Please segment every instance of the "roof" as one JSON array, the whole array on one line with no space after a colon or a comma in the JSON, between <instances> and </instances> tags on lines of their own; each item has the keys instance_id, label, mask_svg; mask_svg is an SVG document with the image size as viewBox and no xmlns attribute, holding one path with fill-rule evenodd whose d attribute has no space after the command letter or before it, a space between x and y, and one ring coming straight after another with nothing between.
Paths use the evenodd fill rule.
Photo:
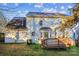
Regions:
<instances>
[{"instance_id":1,"label":"roof","mask_svg":"<svg viewBox=\"0 0 79 59\"><path fill-rule=\"evenodd\" d=\"M40 30L51 30L51 28L49 27L41 27Z\"/></svg>"},{"instance_id":2,"label":"roof","mask_svg":"<svg viewBox=\"0 0 79 59\"><path fill-rule=\"evenodd\" d=\"M26 28L26 18L24 17L14 17L7 25L6 27L13 28L13 29L17 29L22 28L20 29Z\"/></svg>"},{"instance_id":3,"label":"roof","mask_svg":"<svg viewBox=\"0 0 79 59\"><path fill-rule=\"evenodd\" d=\"M25 16L30 17L47 17L60 16L67 16L67 15L59 13L50 13L38 12L30 12Z\"/></svg>"}]
</instances>

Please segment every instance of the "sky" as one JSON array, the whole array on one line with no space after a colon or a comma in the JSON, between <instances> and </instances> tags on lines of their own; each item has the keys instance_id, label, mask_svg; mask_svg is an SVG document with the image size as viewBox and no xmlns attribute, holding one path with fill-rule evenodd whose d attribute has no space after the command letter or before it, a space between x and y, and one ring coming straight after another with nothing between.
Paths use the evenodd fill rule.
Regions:
<instances>
[{"instance_id":1,"label":"sky","mask_svg":"<svg viewBox=\"0 0 79 59\"><path fill-rule=\"evenodd\" d=\"M72 3L0 3L0 11L2 11L4 16L8 19L10 20L11 19L14 17L25 17L28 12L41 12L54 13L60 13L68 15L72 15L72 13L68 10L74 7L76 5Z\"/></svg>"}]
</instances>

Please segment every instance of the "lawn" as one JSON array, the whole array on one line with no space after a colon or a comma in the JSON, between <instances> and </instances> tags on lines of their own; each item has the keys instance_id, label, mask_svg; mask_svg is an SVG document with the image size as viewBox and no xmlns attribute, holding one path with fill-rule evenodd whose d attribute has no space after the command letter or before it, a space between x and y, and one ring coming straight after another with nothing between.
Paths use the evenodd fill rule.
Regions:
<instances>
[{"instance_id":1,"label":"lawn","mask_svg":"<svg viewBox=\"0 0 79 59\"><path fill-rule=\"evenodd\" d=\"M28 45L24 43L25 44L6 44L0 43L0 55L5 56L73 56L71 55L78 56L79 54L79 47L72 47L69 49L63 50L65 49L42 49L40 45L34 45L36 44Z\"/></svg>"}]
</instances>

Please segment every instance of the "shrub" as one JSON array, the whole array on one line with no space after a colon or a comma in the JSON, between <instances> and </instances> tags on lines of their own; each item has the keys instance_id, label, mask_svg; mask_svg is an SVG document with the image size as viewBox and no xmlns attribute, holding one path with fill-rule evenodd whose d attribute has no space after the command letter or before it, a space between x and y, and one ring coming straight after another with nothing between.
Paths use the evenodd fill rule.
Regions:
<instances>
[{"instance_id":1,"label":"shrub","mask_svg":"<svg viewBox=\"0 0 79 59\"><path fill-rule=\"evenodd\" d=\"M39 44L34 44L33 47L35 49L40 49L41 48Z\"/></svg>"}]
</instances>

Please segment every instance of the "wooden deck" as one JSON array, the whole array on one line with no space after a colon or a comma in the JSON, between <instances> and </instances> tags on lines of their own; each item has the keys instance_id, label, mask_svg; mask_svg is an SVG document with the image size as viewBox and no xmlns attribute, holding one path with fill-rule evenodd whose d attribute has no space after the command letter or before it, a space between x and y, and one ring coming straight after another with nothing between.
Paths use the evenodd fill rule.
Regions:
<instances>
[{"instance_id":1,"label":"wooden deck","mask_svg":"<svg viewBox=\"0 0 79 59\"><path fill-rule=\"evenodd\" d=\"M41 40L41 44L43 48L67 48L76 44L75 43L73 40L66 38L50 38L48 39L43 39Z\"/></svg>"}]
</instances>

